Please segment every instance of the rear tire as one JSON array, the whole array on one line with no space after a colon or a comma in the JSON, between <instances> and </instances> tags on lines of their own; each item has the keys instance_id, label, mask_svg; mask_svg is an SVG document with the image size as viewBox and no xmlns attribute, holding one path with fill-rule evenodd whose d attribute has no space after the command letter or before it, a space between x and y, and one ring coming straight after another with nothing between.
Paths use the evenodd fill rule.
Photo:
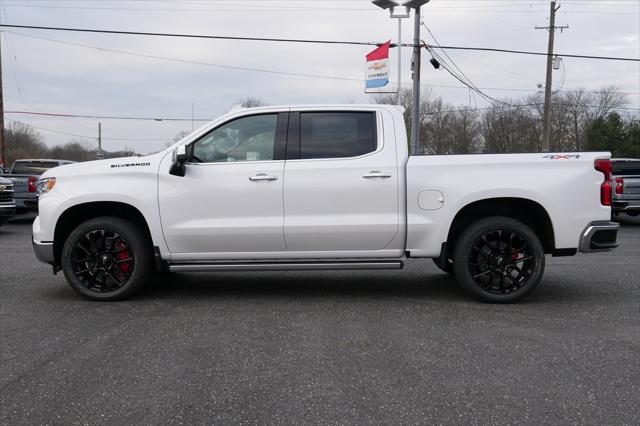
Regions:
<instances>
[{"instance_id":1,"label":"rear tire","mask_svg":"<svg viewBox=\"0 0 640 426\"><path fill-rule=\"evenodd\" d=\"M473 297L481 301L495 303L511 303L521 300L532 292L538 285L543 275L545 263L544 250L539 237L526 225L514 219L496 216L479 220L465 229L456 243L454 254L454 269L456 278L465 291Z\"/></svg>"},{"instance_id":2,"label":"rear tire","mask_svg":"<svg viewBox=\"0 0 640 426\"><path fill-rule=\"evenodd\" d=\"M116 217L99 217L82 223L71 232L63 246L61 262L64 274L71 287L87 299L105 301L122 300L130 297L143 286L153 271L153 257L150 243L142 232L130 222Z\"/></svg>"}]
</instances>

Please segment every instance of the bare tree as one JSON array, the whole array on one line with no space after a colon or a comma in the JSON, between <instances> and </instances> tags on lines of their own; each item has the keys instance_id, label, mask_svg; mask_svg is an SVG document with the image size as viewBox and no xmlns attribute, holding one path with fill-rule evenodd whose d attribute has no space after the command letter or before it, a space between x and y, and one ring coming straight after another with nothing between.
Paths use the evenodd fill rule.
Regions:
<instances>
[{"instance_id":1,"label":"bare tree","mask_svg":"<svg viewBox=\"0 0 640 426\"><path fill-rule=\"evenodd\" d=\"M510 105L494 105L485 111L482 120L482 130L484 141L483 153L532 152L536 152L540 150L541 131L541 122L537 114L524 105L519 105L510 100Z\"/></svg>"},{"instance_id":2,"label":"bare tree","mask_svg":"<svg viewBox=\"0 0 640 426\"><path fill-rule=\"evenodd\" d=\"M259 98L250 96L239 101L240 105L244 108L250 108L257 107L266 106L269 104Z\"/></svg>"},{"instance_id":3,"label":"bare tree","mask_svg":"<svg viewBox=\"0 0 640 426\"><path fill-rule=\"evenodd\" d=\"M62 159L74 161L87 161L96 159L96 149L92 146L95 144L90 142L86 139L73 139L73 140L63 145L56 146L50 149L49 156L58 159Z\"/></svg>"},{"instance_id":4,"label":"bare tree","mask_svg":"<svg viewBox=\"0 0 640 426\"><path fill-rule=\"evenodd\" d=\"M457 154L467 154L480 152L482 143L481 138L481 126L478 111L469 109L465 110L463 109L452 115L450 136L451 136L450 145L451 143L450 153Z\"/></svg>"},{"instance_id":5,"label":"bare tree","mask_svg":"<svg viewBox=\"0 0 640 426\"><path fill-rule=\"evenodd\" d=\"M47 148L43 141L41 134L37 132L34 128L25 123L14 121L5 131L6 167L10 167L16 159L27 158L42 158L47 156Z\"/></svg>"}]
</instances>

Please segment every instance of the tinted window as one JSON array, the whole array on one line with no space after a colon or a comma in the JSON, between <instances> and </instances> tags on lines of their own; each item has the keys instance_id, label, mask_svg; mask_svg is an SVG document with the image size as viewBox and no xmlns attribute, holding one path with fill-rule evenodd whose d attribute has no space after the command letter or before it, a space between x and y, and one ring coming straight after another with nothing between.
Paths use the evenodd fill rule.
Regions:
<instances>
[{"instance_id":1,"label":"tinted window","mask_svg":"<svg viewBox=\"0 0 640 426\"><path fill-rule=\"evenodd\" d=\"M375 127L375 113L371 112L314 112L300 114L300 159L354 157L375 151L377 147Z\"/></svg>"},{"instance_id":2,"label":"tinted window","mask_svg":"<svg viewBox=\"0 0 640 426\"><path fill-rule=\"evenodd\" d=\"M272 160L274 155L274 148L276 136L277 114L266 114L239 118L229 122L217 128L200 139L194 144L192 156L193 161L200 162L223 162Z\"/></svg>"},{"instance_id":3,"label":"tinted window","mask_svg":"<svg viewBox=\"0 0 640 426\"><path fill-rule=\"evenodd\" d=\"M42 175L46 171L51 168L57 167L59 164L58 162L42 161L34 161L32 162L15 162L12 169L11 173L14 174L38 175Z\"/></svg>"},{"instance_id":4,"label":"tinted window","mask_svg":"<svg viewBox=\"0 0 640 426\"><path fill-rule=\"evenodd\" d=\"M640 176L640 161L617 161L613 160L612 163L613 175L636 175Z\"/></svg>"}]
</instances>

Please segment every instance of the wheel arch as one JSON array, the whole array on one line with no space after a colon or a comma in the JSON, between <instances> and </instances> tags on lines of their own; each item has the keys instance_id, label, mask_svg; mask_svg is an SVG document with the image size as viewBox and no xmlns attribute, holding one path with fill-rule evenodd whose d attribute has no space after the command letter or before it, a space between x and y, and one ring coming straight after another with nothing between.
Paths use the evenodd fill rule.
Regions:
<instances>
[{"instance_id":1,"label":"wheel arch","mask_svg":"<svg viewBox=\"0 0 640 426\"><path fill-rule=\"evenodd\" d=\"M519 221L530 227L539 237L546 253L552 253L555 249L555 237L553 225L549 214L545 208L537 202L527 198L511 197L496 197L473 201L466 205L458 211L450 225L446 243L447 254L452 253L456 240L468 226L480 219L493 216L505 216Z\"/></svg>"},{"instance_id":2,"label":"wheel arch","mask_svg":"<svg viewBox=\"0 0 640 426\"><path fill-rule=\"evenodd\" d=\"M88 220L99 217L107 216L118 217L124 219L133 223L141 229L149 244L152 245L153 241L150 230L149 224L140 210L130 204L112 201L97 201L78 204L68 208L60 215L56 223L54 234L54 260L56 265L60 265L61 259L62 249L66 240L72 231L80 224Z\"/></svg>"}]
</instances>

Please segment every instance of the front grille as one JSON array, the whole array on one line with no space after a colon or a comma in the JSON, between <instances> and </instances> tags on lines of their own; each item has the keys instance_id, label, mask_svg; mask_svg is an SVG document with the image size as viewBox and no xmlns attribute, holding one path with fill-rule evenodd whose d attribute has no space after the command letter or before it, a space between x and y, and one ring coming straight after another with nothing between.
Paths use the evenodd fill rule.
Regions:
<instances>
[{"instance_id":1,"label":"front grille","mask_svg":"<svg viewBox=\"0 0 640 426\"><path fill-rule=\"evenodd\" d=\"M12 190L9 191L5 190L1 192L0 193L0 202L13 202L14 200L14 194Z\"/></svg>"}]
</instances>

